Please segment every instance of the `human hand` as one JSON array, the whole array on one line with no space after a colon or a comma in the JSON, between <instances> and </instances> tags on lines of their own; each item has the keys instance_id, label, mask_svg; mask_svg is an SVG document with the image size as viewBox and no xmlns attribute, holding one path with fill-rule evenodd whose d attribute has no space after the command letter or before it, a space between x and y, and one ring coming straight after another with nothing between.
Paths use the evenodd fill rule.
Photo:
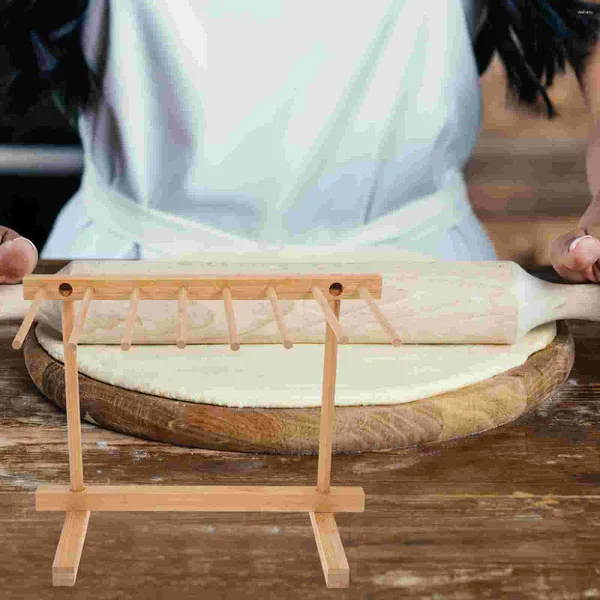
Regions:
<instances>
[{"instance_id":1,"label":"human hand","mask_svg":"<svg viewBox=\"0 0 600 600\"><path fill-rule=\"evenodd\" d=\"M559 237L553 242L551 254L553 267L560 276L567 280L575 282L600 282L600 240L588 233L591 227L600 223L600 191L594 198L578 223L578 227Z\"/></svg>"},{"instance_id":2,"label":"human hand","mask_svg":"<svg viewBox=\"0 0 600 600\"><path fill-rule=\"evenodd\" d=\"M19 283L23 277L31 273L34 269L38 260L38 252L34 244L11 229L0 226L0 284L10 284Z\"/></svg>"}]
</instances>

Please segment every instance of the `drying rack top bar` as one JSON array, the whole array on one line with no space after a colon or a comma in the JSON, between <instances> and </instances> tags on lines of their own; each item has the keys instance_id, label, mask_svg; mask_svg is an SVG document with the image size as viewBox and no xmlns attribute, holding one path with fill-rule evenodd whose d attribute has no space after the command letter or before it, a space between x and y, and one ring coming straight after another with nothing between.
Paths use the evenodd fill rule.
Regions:
<instances>
[{"instance_id":1,"label":"drying rack top bar","mask_svg":"<svg viewBox=\"0 0 600 600\"><path fill-rule=\"evenodd\" d=\"M311 288L318 287L327 300L360 299L359 288L366 288L374 299L381 299L382 279L380 273L368 274L293 274L279 275L269 274L245 275L187 276L113 275L74 276L58 274L54 275L30 275L23 279L24 299L33 300L40 289L45 290L45 300L83 300L86 289L93 288L93 300L129 300L134 289L140 289L140 300L177 300L180 288L186 288L188 300L221 300L224 287L230 289L232 300L263 300L267 297L267 288L273 287L279 299L315 299Z\"/></svg>"}]
</instances>

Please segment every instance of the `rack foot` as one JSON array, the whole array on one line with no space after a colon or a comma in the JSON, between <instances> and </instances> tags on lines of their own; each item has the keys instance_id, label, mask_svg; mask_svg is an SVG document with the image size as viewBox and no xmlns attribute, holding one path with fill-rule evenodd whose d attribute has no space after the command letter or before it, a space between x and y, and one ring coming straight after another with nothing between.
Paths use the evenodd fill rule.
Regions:
<instances>
[{"instance_id":1,"label":"rack foot","mask_svg":"<svg viewBox=\"0 0 600 600\"><path fill-rule=\"evenodd\" d=\"M90 511L69 511L66 514L61 535L56 552L52 568L52 572L53 586L74 586L76 581L77 574L86 534L90 515Z\"/></svg>"},{"instance_id":2,"label":"rack foot","mask_svg":"<svg viewBox=\"0 0 600 600\"><path fill-rule=\"evenodd\" d=\"M345 588L349 587L349 567L337 526L333 513L318 513L310 512L310 517L321 562L326 582L327 588Z\"/></svg>"}]
</instances>

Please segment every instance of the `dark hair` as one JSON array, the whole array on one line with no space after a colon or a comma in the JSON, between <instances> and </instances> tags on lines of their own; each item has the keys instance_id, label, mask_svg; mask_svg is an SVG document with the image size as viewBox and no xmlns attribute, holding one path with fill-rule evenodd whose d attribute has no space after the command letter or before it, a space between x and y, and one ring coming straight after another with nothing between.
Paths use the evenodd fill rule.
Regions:
<instances>
[{"instance_id":1,"label":"dark hair","mask_svg":"<svg viewBox=\"0 0 600 600\"><path fill-rule=\"evenodd\" d=\"M480 76L487 69L495 52L497 52L506 70L508 87L521 103L535 105L539 96L544 99L549 119L558 115L545 91L552 85L556 72L564 73L566 61L572 66L580 83L586 61L600 33L600 5L578 0L486 0L486 13L484 22L477 32L474 47Z\"/></svg>"},{"instance_id":2,"label":"dark hair","mask_svg":"<svg viewBox=\"0 0 600 600\"><path fill-rule=\"evenodd\" d=\"M91 106L101 98L101 82L86 62L82 48L81 31L89 0L0 0L0 120L24 116L37 103L52 100L76 130L78 111ZM580 81L586 59L598 37L600 29L600 6L579 0L486 0L485 18L476 35L474 46L479 73L483 75L496 51L505 66L509 88L521 102L534 105L539 95L544 99L550 119L557 114L546 92L553 82L555 73L565 71L565 62L570 63Z\"/></svg>"},{"instance_id":3,"label":"dark hair","mask_svg":"<svg viewBox=\"0 0 600 600\"><path fill-rule=\"evenodd\" d=\"M24 117L38 103L53 102L68 120L73 128L77 129L78 110L90 106L101 97L101 82L85 60L81 39L82 26L89 0L0 0L0 119L5 122L16 117Z\"/></svg>"}]
</instances>

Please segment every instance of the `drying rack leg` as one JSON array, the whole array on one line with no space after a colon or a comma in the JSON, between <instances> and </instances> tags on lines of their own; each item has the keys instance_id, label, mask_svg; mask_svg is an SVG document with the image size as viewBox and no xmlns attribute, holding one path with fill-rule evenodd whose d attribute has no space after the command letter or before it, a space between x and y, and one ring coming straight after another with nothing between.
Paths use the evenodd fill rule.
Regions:
<instances>
[{"instance_id":1,"label":"drying rack leg","mask_svg":"<svg viewBox=\"0 0 600 600\"><path fill-rule=\"evenodd\" d=\"M84 489L83 479L81 433L77 355L77 348L68 346L67 342L73 330L75 317L75 306L73 301L63 302L63 340L65 356L65 380L67 421L71 490L78 493ZM84 510L67 510L52 569L53 586L74 586L88 526L90 511Z\"/></svg>"},{"instance_id":2,"label":"drying rack leg","mask_svg":"<svg viewBox=\"0 0 600 600\"><path fill-rule=\"evenodd\" d=\"M320 429L318 463L317 488L320 492L328 492L330 488L331 465L332 459L332 451L335 399L335 391L337 368L337 339L331 327L327 322L326 331L326 337L324 351L324 365L322 391L322 402L320 412ZM329 301L333 313L338 319L340 311L340 300Z\"/></svg>"},{"instance_id":3,"label":"drying rack leg","mask_svg":"<svg viewBox=\"0 0 600 600\"><path fill-rule=\"evenodd\" d=\"M326 332L320 430L318 473L317 489L321 492L330 492L330 481L333 437L335 388L337 367L337 339L328 322ZM326 582L328 588L344 588L349 586L349 567L333 512L310 512L310 517L321 562ZM329 303L336 318L340 317L340 300L334 300Z\"/></svg>"},{"instance_id":4,"label":"drying rack leg","mask_svg":"<svg viewBox=\"0 0 600 600\"><path fill-rule=\"evenodd\" d=\"M65 358L65 387L67 424L71 489L76 492L84 490L83 476L81 426L80 415L79 383L77 355L77 347L70 347L67 342L73 330L75 318L75 306L73 301L64 301L63 306L63 343Z\"/></svg>"},{"instance_id":5,"label":"drying rack leg","mask_svg":"<svg viewBox=\"0 0 600 600\"><path fill-rule=\"evenodd\" d=\"M52 574L53 586L74 586L76 581L77 574L86 534L90 515L90 511L68 511L66 514L61 535L56 552L52 568Z\"/></svg>"},{"instance_id":6,"label":"drying rack leg","mask_svg":"<svg viewBox=\"0 0 600 600\"><path fill-rule=\"evenodd\" d=\"M310 512L310 517L321 562L326 582L328 588L347 588L349 585L349 566L333 513L318 513Z\"/></svg>"}]
</instances>

